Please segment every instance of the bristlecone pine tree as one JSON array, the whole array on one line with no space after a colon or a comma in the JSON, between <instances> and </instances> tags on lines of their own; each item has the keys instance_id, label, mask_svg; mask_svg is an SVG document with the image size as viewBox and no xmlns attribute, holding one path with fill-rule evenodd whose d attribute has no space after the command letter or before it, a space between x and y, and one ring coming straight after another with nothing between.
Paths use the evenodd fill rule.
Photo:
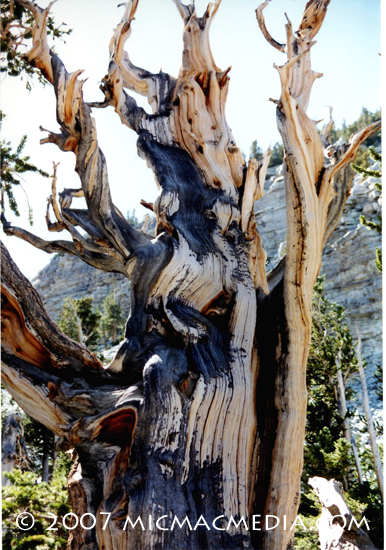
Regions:
<instances>
[{"instance_id":1,"label":"bristlecone pine tree","mask_svg":"<svg viewBox=\"0 0 386 550\"><path fill-rule=\"evenodd\" d=\"M221 1L210 4L202 17L196 15L194 1L187 6L175 0L183 21L183 49L181 70L177 78L161 72L155 75L133 65L124 49L139 0L130 0L110 43L110 64L102 85L106 100L100 104L87 104L83 99L80 71L68 74L62 61L48 47L45 26L48 11L27 0L17 0L34 15L33 47L26 55L54 86L61 133L42 139L75 154L81 189L65 189L56 200L56 177L50 202L57 221L47 220L50 230L69 232L73 240L45 241L4 221L5 232L48 252L67 252L100 269L125 274L131 281L131 312L126 325L124 340L113 362L105 369L93 354L61 333L45 312L37 294L3 248L3 382L23 409L59 436L62 448L76 448L79 458L68 482L73 513L96 515L96 528L71 530L71 549L130 550L217 548L279 550L291 548L294 530L280 528L253 530L252 515L276 515L289 526L295 521L299 502L306 406L306 365L310 340L312 292L321 264L322 248L339 220L353 175L349 166L360 144L381 126L378 121L355 135L348 146L330 147L327 139L332 120L321 137L306 110L314 80L322 75L311 70L310 51L325 16L329 0L309 0L296 33L288 20L286 44L279 44L268 33L263 16L267 1L256 10L261 31L272 46L287 54L283 65L277 67L282 91L277 103L277 122L284 142L287 213L287 254L273 271L266 275L264 250L255 223L253 203L261 197L269 153L246 164L224 117L229 81L228 70L220 71L213 59L209 44L209 28ZM97 133L90 109L112 105L126 127L137 132L139 154L153 170L161 194L150 208L158 219L155 239L133 228L111 200L105 158L98 146ZM125 90L129 89L147 97L154 113L148 115ZM72 197L85 196L86 210L71 209ZM127 523L128 515L133 523L140 517L146 529Z\"/></svg>"}]
</instances>

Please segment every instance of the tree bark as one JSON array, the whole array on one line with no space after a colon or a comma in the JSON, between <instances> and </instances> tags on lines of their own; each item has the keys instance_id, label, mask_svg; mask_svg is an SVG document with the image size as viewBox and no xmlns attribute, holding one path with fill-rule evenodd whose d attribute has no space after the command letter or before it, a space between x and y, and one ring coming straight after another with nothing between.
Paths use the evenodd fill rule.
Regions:
<instances>
[{"instance_id":1,"label":"tree bark","mask_svg":"<svg viewBox=\"0 0 386 550\"><path fill-rule=\"evenodd\" d=\"M64 190L56 200L56 179L50 204L57 222L47 219L50 230L70 232L72 240L47 242L6 222L4 230L46 250L68 252L101 269L121 272L131 279L131 309L120 350L106 370L94 355L62 335L48 319L37 295L3 251L4 293L7 304L3 344L4 382L21 406L60 437L63 448L76 447L79 458L70 475L70 496L75 514L92 513L97 517L96 529L73 531L71 548L154 550L159 548L197 550L203 548L278 550L290 549L293 530L256 530L252 516L273 514L294 523L299 505L306 403L305 372L310 336L312 290L320 267L323 244L340 215L350 184L334 187L345 165L352 160L361 142L380 127L378 122L355 136L350 146L324 164L322 141L305 111L315 74L310 69L310 42L321 26L329 1L313 0L307 4L302 24L294 36L288 23L287 62L279 70L282 88L276 116L284 140L287 199L288 255L267 279L264 250L256 227L253 205L262 195L269 154L259 163L252 159L247 166L224 117L229 75L215 65L209 46L209 28L221 1L210 4L202 17L198 17L193 6L174 0L183 20L183 58L178 78L162 73L152 74L133 65L124 49L139 0L129 1L111 41L109 70L103 81L104 103L85 104L78 72L68 74L61 60L48 49L44 25L48 13L27 0L17 1L32 11L36 21L33 48L27 55L55 87L60 134L50 133L44 140L76 154L76 169L82 185L80 190ZM160 194L152 207L157 219L156 238L133 229L111 200L105 159L99 147L91 108L112 105L124 124L138 133L138 153L153 170ZM126 88L146 96L153 110L151 116L138 107ZM74 196L85 196L87 211L70 208Z\"/></svg>"},{"instance_id":2,"label":"tree bark","mask_svg":"<svg viewBox=\"0 0 386 550\"><path fill-rule=\"evenodd\" d=\"M309 478L309 483L312 487L317 495L322 505L322 514L319 520L318 526L321 550L339 549L344 550L376 550L375 546L364 529L360 527L362 521L356 521L352 512L345 502L343 496L342 488L341 484L333 479L329 481L319 477Z\"/></svg>"},{"instance_id":3,"label":"tree bark","mask_svg":"<svg viewBox=\"0 0 386 550\"><path fill-rule=\"evenodd\" d=\"M1 466L2 472L2 486L10 485L11 481L3 474L11 472L16 467L24 467L28 464L28 459L24 441L22 424L19 415L15 413L13 413L6 416L3 421L1 442L2 452L2 462Z\"/></svg>"}]
</instances>

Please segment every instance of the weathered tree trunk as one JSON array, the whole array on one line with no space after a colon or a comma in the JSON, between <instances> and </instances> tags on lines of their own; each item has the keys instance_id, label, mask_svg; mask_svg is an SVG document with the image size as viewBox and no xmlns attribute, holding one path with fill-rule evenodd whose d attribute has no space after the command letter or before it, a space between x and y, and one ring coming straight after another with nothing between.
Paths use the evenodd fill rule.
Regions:
<instances>
[{"instance_id":1,"label":"weathered tree trunk","mask_svg":"<svg viewBox=\"0 0 386 550\"><path fill-rule=\"evenodd\" d=\"M2 474L2 486L8 485L12 482L3 474L11 472L16 466L20 467L25 466L28 460L23 435L23 430L19 415L15 413L11 413L4 418L2 429L1 445L2 451L2 462L1 466Z\"/></svg>"},{"instance_id":2,"label":"weathered tree trunk","mask_svg":"<svg viewBox=\"0 0 386 550\"><path fill-rule=\"evenodd\" d=\"M55 179L50 203L57 221L47 223L52 231L68 230L74 241L45 241L5 222L5 231L49 252L68 252L101 269L123 273L131 279L131 310L122 344L113 362L104 370L95 355L65 337L47 317L37 295L3 251L5 311L3 370L5 385L22 407L60 437L63 448L76 447L79 459L70 477L70 494L75 514L92 513L97 517L96 529L72 531L72 549L136 550L216 548L282 550L291 547L292 529L261 530L257 520L271 513L293 524L299 505L306 403L305 371L310 337L312 290L320 267L323 244L339 221L352 177L342 177L344 166L354 158L360 143L381 125L377 123L355 136L351 145L339 150L329 147L325 166L322 152L327 136L319 137L314 123L305 112L315 75L310 68L310 48L324 18L329 1L309 1L299 30L294 36L288 22L287 63L278 68L283 88L276 112L285 147L285 175L287 194L288 255L267 278L265 270L266 255L256 228L253 205L262 195L269 153L260 164L252 159L247 166L224 117L229 75L215 66L209 45L209 26L221 2L210 3L203 17L196 16L194 2L188 6L174 0L183 20L183 59L178 79L161 72L155 75L133 66L124 50L138 1L129 1L111 41L109 71L103 81L104 103L85 104L78 72L68 74L61 60L47 47L44 23L47 13L26 0L20 0L35 16L34 47L28 54L30 61L40 68L54 86L57 99L57 117L62 132L43 139L75 154L81 189L63 191L57 204ZM133 229L111 200L104 156L99 148L91 108L112 105L124 124L138 133L138 152L152 169L161 194L151 206L157 218L156 238ZM146 95L152 108L149 116L124 89ZM71 208L72 197L85 196L87 211ZM75 226L89 233L86 239Z\"/></svg>"},{"instance_id":3,"label":"weathered tree trunk","mask_svg":"<svg viewBox=\"0 0 386 550\"><path fill-rule=\"evenodd\" d=\"M350 509L344 501L341 484L333 479L329 481L319 477L309 478L309 483L312 487L317 495L322 505L322 512L318 525L320 545L321 550L330 550L334 549L343 550L376 550L375 546L364 529L359 526L363 523L365 528L367 520L357 521Z\"/></svg>"}]
</instances>

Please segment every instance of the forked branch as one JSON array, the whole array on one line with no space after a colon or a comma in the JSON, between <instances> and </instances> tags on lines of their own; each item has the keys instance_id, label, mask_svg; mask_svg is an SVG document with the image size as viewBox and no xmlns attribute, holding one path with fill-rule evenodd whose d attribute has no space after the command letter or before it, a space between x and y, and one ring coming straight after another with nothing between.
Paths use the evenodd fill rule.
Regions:
<instances>
[{"instance_id":1,"label":"forked branch","mask_svg":"<svg viewBox=\"0 0 386 550\"><path fill-rule=\"evenodd\" d=\"M83 102L82 89L84 81L78 78L82 71L78 71L68 74L61 60L49 50L47 42L46 24L49 8L43 10L29 0L20 0L20 4L32 12L35 19L35 26L32 31L33 39L32 49L26 54L31 63L40 68L54 86L57 98L57 119L61 129L61 134L50 132L47 138L43 139L41 143L54 143L63 151L73 151L76 156L76 169L82 183L82 191L87 203L89 215L74 215L66 202L67 198L75 195L72 191L62 194L61 214L55 198L51 196L50 203L54 209L56 220L53 225L47 214L47 222L52 231L66 228L72 235L76 247L83 253L84 248L93 255L101 256L112 255L123 265L134 250L149 241L144 235L132 228L112 202L109 188L105 158L98 146L95 124L90 114L90 108ZM26 232L10 228L8 223L7 232L25 238L36 245L50 249L50 245ZM74 226L79 225L90 233L91 240L85 239ZM73 249L66 244L65 249ZM86 219L86 226L82 223Z\"/></svg>"}]
</instances>

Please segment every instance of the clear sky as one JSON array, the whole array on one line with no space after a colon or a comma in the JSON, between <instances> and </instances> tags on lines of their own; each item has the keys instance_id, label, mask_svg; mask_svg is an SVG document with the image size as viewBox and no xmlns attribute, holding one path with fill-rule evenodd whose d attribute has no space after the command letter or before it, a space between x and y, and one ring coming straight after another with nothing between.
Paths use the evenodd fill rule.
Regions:
<instances>
[{"instance_id":1,"label":"clear sky","mask_svg":"<svg viewBox=\"0 0 386 550\"><path fill-rule=\"evenodd\" d=\"M360 116L362 105L373 111L380 107L380 0L332 0L312 53L313 69L325 75L314 83L308 114L317 121L327 116L327 105L331 105L337 127L345 119L348 124ZM263 149L280 140L275 121L275 105L268 98L279 98L279 76L272 63L283 64L286 57L266 43L257 25L255 13L259 0L223 0L211 29L211 44L215 62L222 70L232 65L230 88L227 105L227 119L239 147L248 155L251 143L255 138ZM81 68L88 79L84 87L85 99L91 101L103 100L98 84L107 71L109 40L123 13L123 7L117 8L117 0L58 0L51 9L57 24L64 21L74 30L64 44L56 41L54 46L70 72ZM3 127L3 136L16 146L24 134L29 135L25 153L31 155L31 162L52 173L52 161L61 162L58 171L58 191L65 187L79 187L79 181L74 170L74 154L61 152L54 144L39 146L39 139L46 136L39 131L39 126L56 131L54 94L51 85L43 89L37 82L29 94L20 79L7 77L2 80L1 108L7 114ZM106 156L113 199L122 212L135 209L139 218L146 212L139 204L140 200L155 201L156 187L151 172L136 154L136 134L122 125L113 108L93 110L97 123L99 143ZM182 23L179 13L171 0L140 0L131 36L126 45L133 63L153 72L164 71L176 76L179 70L182 45ZM33 232L46 239L67 238L64 234L49 234L45 227L46 198L50 195L50 181L35 175L26 175L23 185L34 211ZM285 42L285 11L296 29L307 0L272 0L264 11L268 29L278 42ZM31 278L50 260L50 256L15 238L1 236L14 259L25 275ZM7 216L15 224L28 229L24 195L21 189L17 194L21 217L16 219L10 211ZM197 12L202 14L208 2L196 0ZM141 105L148 109L146 99L135 97ZM44 8L49 2L40 2Z\"/></svg>"}]
</instances>

